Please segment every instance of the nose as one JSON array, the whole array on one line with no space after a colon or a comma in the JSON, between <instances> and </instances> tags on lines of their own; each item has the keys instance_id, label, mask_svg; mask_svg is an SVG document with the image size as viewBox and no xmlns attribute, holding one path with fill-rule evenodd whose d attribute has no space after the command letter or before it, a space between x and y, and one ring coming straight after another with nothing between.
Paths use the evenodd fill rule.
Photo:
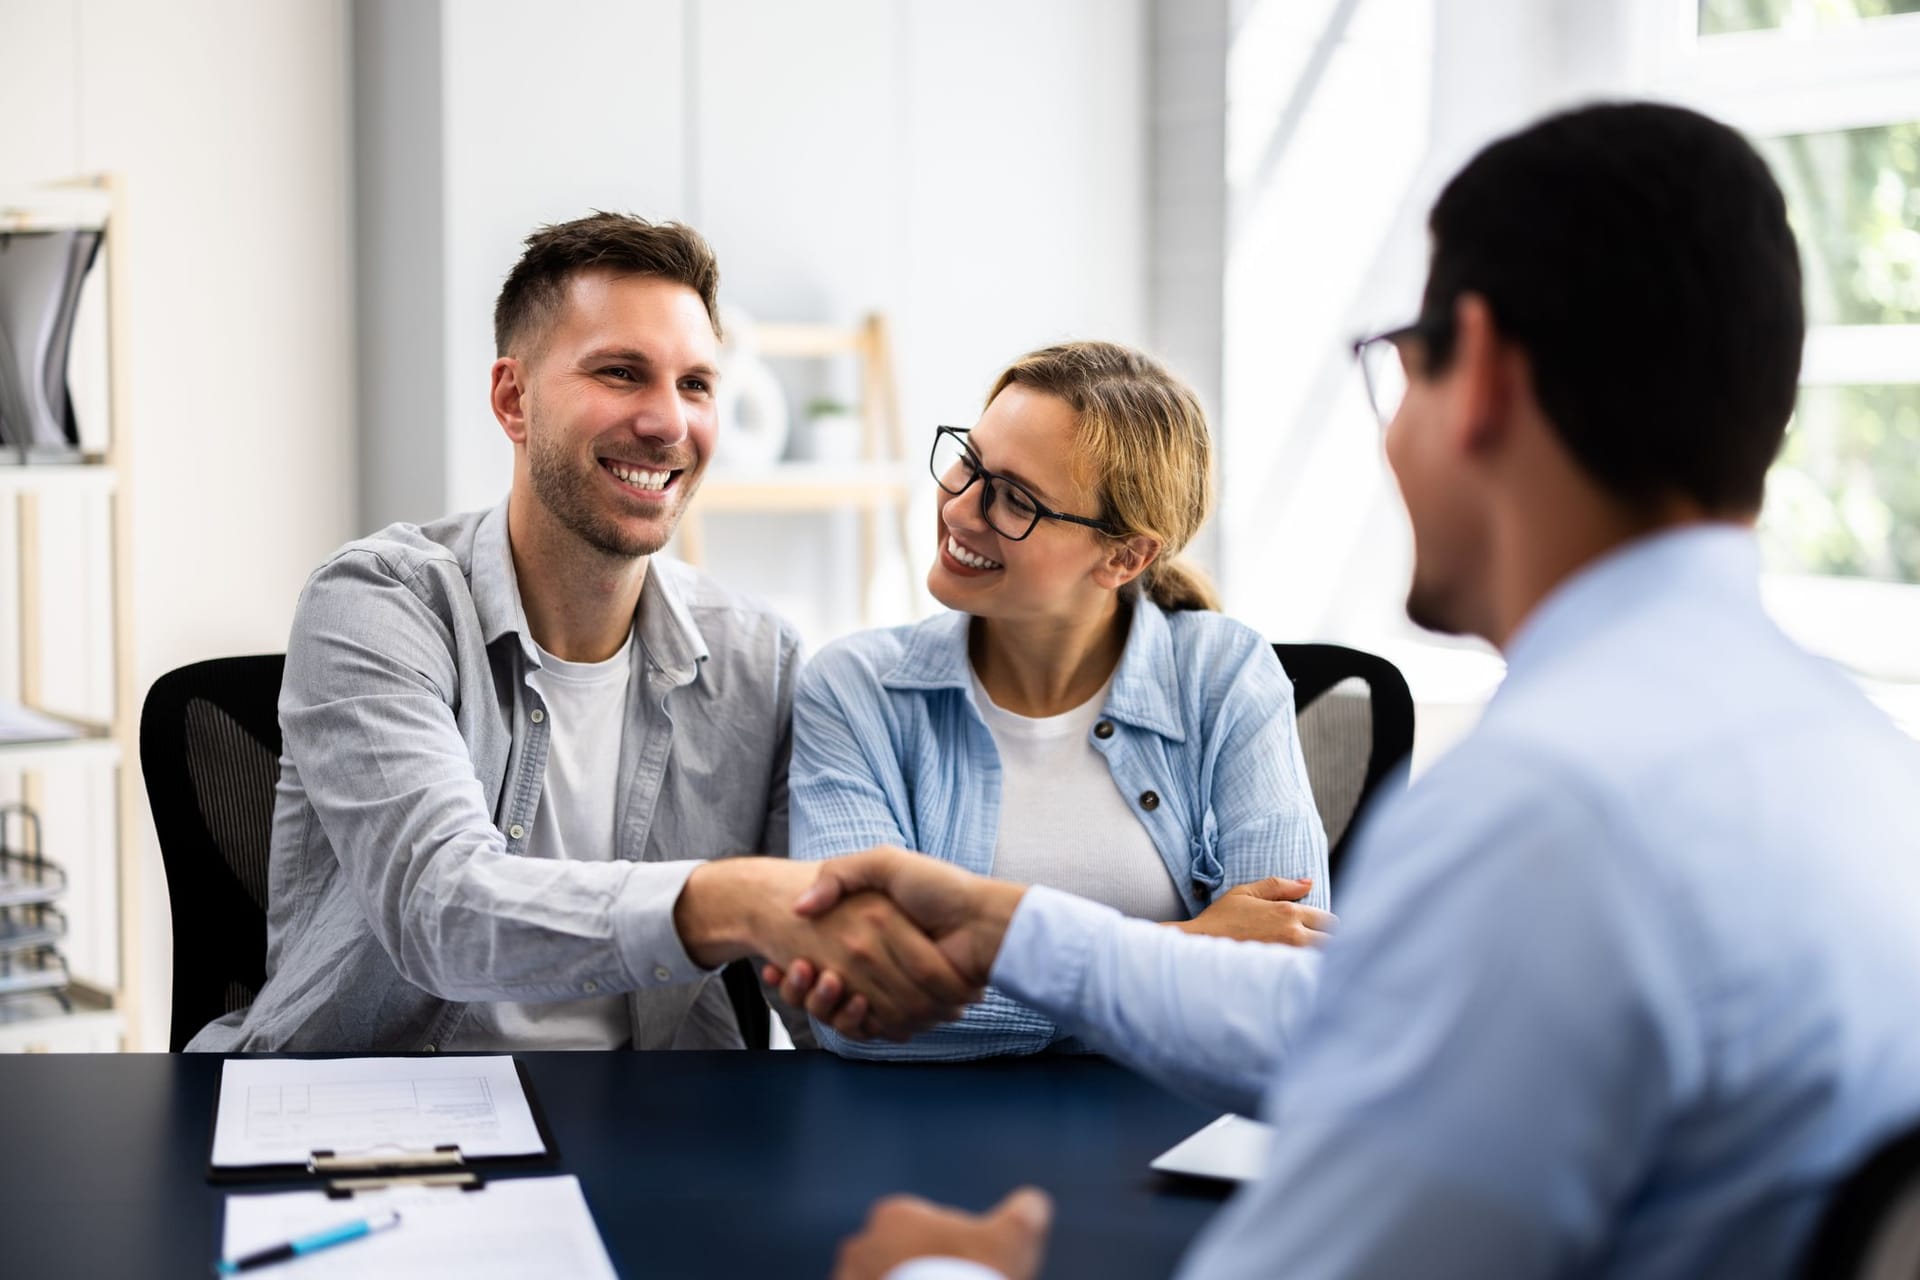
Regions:
<instances>
[{"instance_id":1,"label":"nose","mask_svg":"<svg viewBox=\"0 0 1920 1280\"><path fill-rule=\"evenodd\" d=\"M676 447L687 439L689 432L688 407L678 387L670 384L658 388L636 405L632 426L635 438L662 448Z\"/></svg>"},{"instance_id":2,"label":"nose","mask_svg":"<svg viewBox=\"0 0 1920 1280\"><path fill-rule=\"evenodd\" d=\"M982 509L985 488L983 484L975 483L959 494L947 496L941 507L942 517L948 528L970 533L977 533L987 527Z\"/></svg>"}]
</instances>

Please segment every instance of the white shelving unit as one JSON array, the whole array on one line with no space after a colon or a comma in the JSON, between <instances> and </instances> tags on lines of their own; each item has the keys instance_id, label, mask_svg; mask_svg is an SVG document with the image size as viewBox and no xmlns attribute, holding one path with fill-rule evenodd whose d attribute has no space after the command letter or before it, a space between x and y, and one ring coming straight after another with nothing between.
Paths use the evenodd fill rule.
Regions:
<instances>
[{"instance_id":1,"label":"white shelving unit","mask_svg":"<svg viewBox=\"0 0 1920 1280\"><path fill-rule=\"evenodd\" d=\"M907 562L909 505L919 470L906 459L889 329L885 317L875 312L853 325L793 323L759 325L756 331L759 354L776 359L856 359L860 366L861 459L851 462L781 462L755 467L715 467L703 482L697 496L680 521L675 551L690 564L702 565L705 554L704 519L722 513L790 513L856 511L861 515L858 578L862 626L875 626L874 590L886 520L891 516L901 552L907 595L911 600L917 584Z\"/></svg>"},{"instance_id":2,"label":"white shelving unit","mask_svg":"<svg viewBox=\"0 0 1920 1280\"><path fill-rule=\"evenodd\" d=\"M132 1029L138 1026L137 993L127 976L139 953L140 789L138 774L138 710L133 653L129 457L126 424L126 309L122 250L125 222L121 185L114 175L97 175L26 191L0 191L0 234L80 227L106 230L98 270L105 274L106 447L75 462L22 463L0 450L0 516L8 505L15 524L18 700L29 709L66 721L79 736L59 740L0 742L0 770L19 780L19 795L29 806L40 807L45 772L58 769L97 769L113 773L113 874L109 892L117 937L115 974L108 985L77 980L67 988L71 1010L49 997L22 997L0 1002L0 1051L70 1051L131 1048ZM44 567L50 559L42 538L42 501L59 502L75 497L97 497L107 525L110 616L88 622L109 632L112 668L112 715L105 721L69 715L44 704ZM72 866L57 847L42 852Z\"/></svg>"}]
</instances>

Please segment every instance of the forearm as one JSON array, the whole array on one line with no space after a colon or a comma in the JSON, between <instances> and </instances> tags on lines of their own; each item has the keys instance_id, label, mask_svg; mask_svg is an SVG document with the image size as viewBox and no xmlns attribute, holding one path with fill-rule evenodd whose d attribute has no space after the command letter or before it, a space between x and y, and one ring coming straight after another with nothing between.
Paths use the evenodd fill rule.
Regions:
<instances>
[{"instance_id":1,"label":"forearm","mask_svg":"<svg viewBox=\"0 0 1920 1280\"><path fill-rule=\"evenodd\" d=\"M1327 843L1317 814L1309 807L1305 813L1271 813L1250 826L1231 832L1221 840L1219 854L1224 869L1224 889L1273 876L1313 881L1303 905L1331 911L1331 889L1328 870Z\"/></svg>"},{"instance_id":2,"label":"forearm","mask_svg":"<svg viewBox=\"0 0 1920 1280\"><path fill-rule=\"evenodd\" d=\"M444 999L467 1001L539 1001L569 999L693 981L711 971L690 958L673 928L673 906L696 863L575 863L485 853L426 867L391 907L377 914L376 931L405 978Z\"/></svg>"},{"instance_id":3,"label":"forearm","mask_svg":"<svg viewBox=\"0 0 1920 1280\"><path fill-rule=\"evenodd\" d=\"M491 821L471 767L445 753L417 753L403 789L383 788L392 771L352 769L334 757L300 769L300 777L367 927L406 980L444 999L541 1001L572 998L700 977L673 930L672 909L693 864L570 861L516 855ZM296 724L289 743L299 753L308 727Z\"/></svg>"},{"instance_id":4,"label":"forearm","mask_svg":"<svg viewBox=\"0 0 1920 1280\"><path fill-rule=\"evenodd\" d=\"M1173 1088L1244 1114L1253 1114L1317 989L1319 956L1307 950L1195 936L1126 918L1109 909L1050 890L1030 889L1008 928L991 976L994 985L1028 1004L1098 1049Z\"/></svg>"}]
</instances>

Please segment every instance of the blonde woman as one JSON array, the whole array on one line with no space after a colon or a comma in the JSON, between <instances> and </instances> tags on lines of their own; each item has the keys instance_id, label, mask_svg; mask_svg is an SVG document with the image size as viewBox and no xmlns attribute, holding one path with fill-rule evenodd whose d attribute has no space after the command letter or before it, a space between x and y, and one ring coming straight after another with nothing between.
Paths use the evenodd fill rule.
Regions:
<instances>
[{"instance_id":1,"label":"blonde woman","mask_svg":"<svg viewBox=\"0 0 1920 1280\"><path fill-rule=\"evenodd\" d=\"M1113 343L1073 342L1028 354L1001 373L975 426L936 430L931 467L939 484L938 549L928 588L951 612L919 624L857 634L828 647L805 669L797 685L790 787L793 857L818 860L879 844L902 844L982 874L1064 889L1145 919L1188 923L1234 886L1277 876L1312 882L1302 905L1263 904L1257 934L1306 942L1327 926L1326 840L1305 779L1288 679L1260 634L1220 614L1207 581L1175 557L1208 516L1212 494L1210 433L1193 392L1146 356ZM850 1041L816 1022L822 1045L852 1057L956 1059L1074 1047L1041 1015L992 990L960 1020L899 1044Z\"/></svg>"}]
</instances>

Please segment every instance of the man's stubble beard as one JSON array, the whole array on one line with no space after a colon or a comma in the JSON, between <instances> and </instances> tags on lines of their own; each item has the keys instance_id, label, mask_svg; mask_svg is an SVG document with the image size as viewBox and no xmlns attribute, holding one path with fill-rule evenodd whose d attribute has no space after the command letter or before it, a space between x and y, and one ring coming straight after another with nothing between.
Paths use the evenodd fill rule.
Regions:
<instances>
[{"instance_id":1,"label":"man's stubble beard","mask_svg":"<svg viewBox=\"0 0 1920 1280\"><path fill-rule=\"evenodd\" d=\"M547 434L537 429L530 415L527 447L530 479L536 500L565 528L600 553L617 558L631 559L650 556L661 550L672 535L698 483L689 483L686 469L682 471L677 504L658 537L631 531L597 509L590 495L597 480L598 463L588 459L584 471L564 449L550 443Z\"/></svg>"}]
</instances>

